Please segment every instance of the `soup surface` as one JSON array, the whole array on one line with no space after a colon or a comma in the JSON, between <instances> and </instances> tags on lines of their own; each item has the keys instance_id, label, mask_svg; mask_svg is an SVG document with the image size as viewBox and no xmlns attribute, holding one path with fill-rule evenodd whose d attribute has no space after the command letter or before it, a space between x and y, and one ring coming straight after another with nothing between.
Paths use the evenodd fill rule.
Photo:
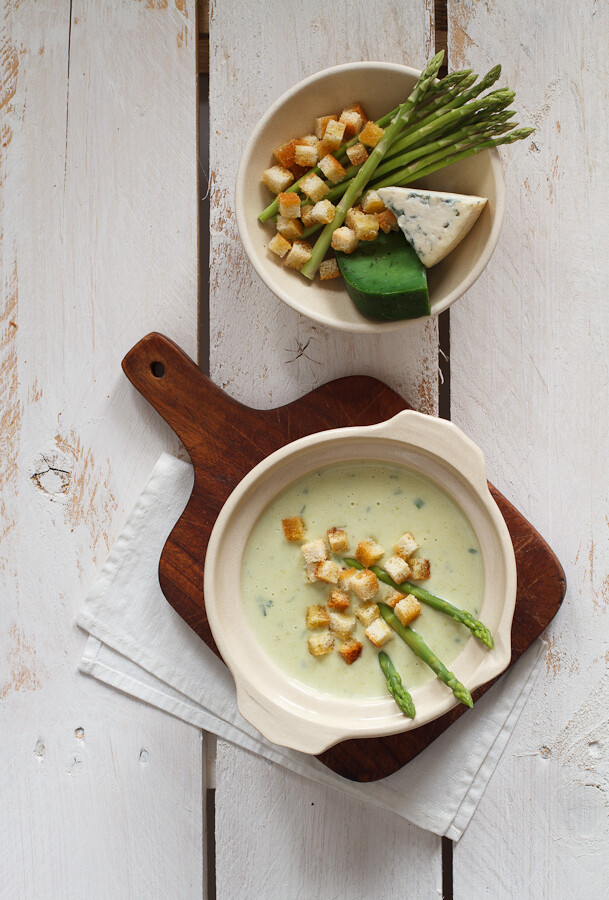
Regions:
<instances>
[{"instance_id":1,"label":"soup surface","mask_svg":"<svg viewBox=\"0 0 609 900\"><path fill-rule=\"evenodd\" d=\"M421 474L401 466L369 461L327 466L303 476L278 494L259 517L249 538L244 555L242 571L242 595L248 621L257 641L280 668L307 687L336 696L359 698L387 697L387 688L377 660L378 650L364 635L364 628L358 620L353 636L364 645L360 658L349 667L336 650L341 642L336 638L334 651L323 657L314 657L308 652L307 638L322 631L305 628L305 616L308 605L325 604L334 585L306 582L301 544L285 540L281 519L301 515L306 525L306 541L326 536L326 530L334 526L346 527L352 556L359 541L374 537L387 551L379 564L393 555L392 546L404 532L411 531L420 545L418 555L431 561L431 577L420 585L456 605L478 615L483 595L483 567L479 544L466 516L441 488ZM444 615L422 604L422 614L411 624L446 665L453 661L471 635L467 629ZM383 647L398 670L406 687L413 688L435 677L396 634ZM389 589L381 584L377 600ZM359 601L352 595L350 614Z\"/></svg>"}]
</instances>

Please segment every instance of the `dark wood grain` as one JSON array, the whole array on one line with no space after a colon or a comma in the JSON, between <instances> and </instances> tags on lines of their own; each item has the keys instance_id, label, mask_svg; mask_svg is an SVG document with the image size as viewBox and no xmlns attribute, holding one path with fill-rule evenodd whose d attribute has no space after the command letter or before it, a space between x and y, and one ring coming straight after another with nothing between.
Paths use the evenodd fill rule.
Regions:
<instances>
[{"instance_id":1,"label":"dark wood grain","mask_svg":"<svg viewBox=\"0 0 609 900\"><path fill-rule=\"evenodd\" d=\"M156 332L142 339L122 360L126 376L180 437L192 459L195 475L193 492L185 510L167 540L159 564L160 585L167 600L214 652L219 655L207 622L203 593L203 577L206 548L213 525L224 502L242 477L271 452L307 434L343 426L376 424L409 407L401 397L376 379L360 376L338 379L285 406L272 410L255 410L238 403L213 384L176 344ZM537 531L492 485L488 485L506 521L514 545L518 576L517 604L512 631L512 663L521 656L557 613L566 590L564 573L558 559ZM333 771L352 780L364 782L386 777L411 760L467 710L460 705L436 721L401 735L343 742L318 757ZM475 700L491 686L490 682L474 693Z\"/></svg>"}]
</instances>

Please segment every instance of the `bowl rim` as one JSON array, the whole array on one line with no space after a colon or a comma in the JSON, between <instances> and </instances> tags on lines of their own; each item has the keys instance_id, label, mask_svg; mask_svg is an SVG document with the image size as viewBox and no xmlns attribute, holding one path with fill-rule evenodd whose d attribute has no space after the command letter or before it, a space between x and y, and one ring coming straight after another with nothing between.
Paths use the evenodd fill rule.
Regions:
<instances>
[{"instance_id":1,"label":"bowl rim","mask_svg":"<svg viewBox=\"0 0 609 900\"><path fill-rule=\"evenodd\" d=\"M341 322L330 315L314 311L294 298L290 293L272 282L260 260L249 235L248 222L244 211L243 194L246 181L244 173L253 148L270 120L280 108L287 103L292 95L331 75L356 69L377 69L419 77L422 71L407 65L382 61L366 61L345 63L321 70L296 83L279 97L261 117L249 138L242 152L237 172L235 188L235 208L238 231L248 259L259 277L271 292L298 313L329 328L352 333L383 333L404 329L436 317L448 308L468 291L480 276L488 264L496 248L504 221L506 188L500 154L495 147L489 151L492 172L496 188L496 210L491 230L483 252L477 262L460 284L451 291L441 302L433 304L430 315L412 319L388 321Z\"/></svg>"},{"instance_id":2,"label":"bowl rim","mask_svg":"<svg viewBox=\"0 0 609 900\"><path fill-rule=\"evenodd\" d=\"M432 685L430 707L412 720L396 715L395 708L384 699L367 705L373 714L353 716L344 702L304 687L278 666L257 643L252 651L245 652L230 628L227 636L220 612L222 590L216 589L225 563L221 551L234 517L243 502L249 503L251 490L269 483L268 476L293 460L304 459L305 465L283 487L308 471L303 451L345 440L381 439L385 444L397 441L419 450L436 447L431 453L448 469L453 469L466 485L481 517L492 527L494 548L501 569L500 578L504 587L502 601L497 607L498 623L494 628L495 650L481 650L477 641L469 640L450 668L458 674L459 660L473 668L464 679L470 692L501 674L508 666L511 656L511 628L516 598L516 566L513 546L504 519L488 488L482 451L453 423L406 409L385 422L372 425L333 429L304 437L281 448L263 460L242 479L223 506L210 536L205 564L204 591L208 621L216 644L235 681L238 707L244 718L271 742L307 753L318 754L342 740L366 737L377 737L411 730L437 718L458 704L450 690L433 678L415 691ZM262 659L273 676L265 681L259 668L251 665L253 661L259 665ZM271 502L277 491L268 488L262 510ZM240 545L240 560L251 531L251 527ZM486 572L484 594L494 597L497 592L488 590ZM343 722L338 719L332 705L343 711ZM385 712L377 711L385 704Z\"/></svg>"}]
</instances>

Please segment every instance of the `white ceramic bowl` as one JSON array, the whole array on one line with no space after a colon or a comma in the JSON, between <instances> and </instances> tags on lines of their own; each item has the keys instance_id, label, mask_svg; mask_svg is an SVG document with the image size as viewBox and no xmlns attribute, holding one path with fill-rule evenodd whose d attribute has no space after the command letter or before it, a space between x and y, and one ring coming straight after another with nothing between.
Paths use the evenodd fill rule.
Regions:
<instances>
[{"instance_id":1,"label":"white ceramic bowl","mask_svg":"<svg viewBox=\"0 0 609 900\"><path fill-rule=\"evenodd\" d=\"M421 320L380 321L367 318L358 311L347 294L340 279L322 282L317 278L312 282L285 267L280 259L266 248L275 231L271 223L261 224L257 217L273 198L261 181L263 170L276 163L272 153L274 148L292 138L312 132L315 117L340 110L350 102L360 101L370 116L376 119L395 107L407 97L420 73L409 67L383 62L363 62L342 65L321 71L299 83L279 98L262 118L248 141L242 156L237 176L235 202L239 232L247 254L258 275L275 295L297 311L325 325L346 331L377 333L403 328ZM447 258L427 272L432 316L441 313L469 289L486 266L498 241L505 207L505 187L499 154L493 150L469 158L437 172L415 184L431 189L478 195L488 198L486 206L471 232Z\"/></svg>"},{"instance_id":2,"label":"white ceramic bowl","mask_svg":"<svg viewBox=\"0 0 609 900\"><path fill-rule=\"evenodd\" d=\"M372 460L404 465L423 474L444 489L468 517L481 548L484 570L484 590L480 617L492 632L496 646L491 652L472 637L450 667L470 691L500 674L508 665L511 654L511 628L516 596L516 568L513 548L505 522L487 487L483 455L474 443L450 422L407 410L379 425L338 429L311 435L279 449L254 468L238 485L222 509L213 529L207 552L204 591L209 624L218 647L235 680L238 704L242 715L270 741L315 755L344 739L381 736L410 730L437 718L458 703L449 689L435 678L412 691L417 714L414 720L402 716L391 697L366 701L330 697L291 679L258 644L242 607L241 580L243 554L252 529L261 513L279 492L306 473L325 465L354 460Z\"/></svg>"}]
</instances>

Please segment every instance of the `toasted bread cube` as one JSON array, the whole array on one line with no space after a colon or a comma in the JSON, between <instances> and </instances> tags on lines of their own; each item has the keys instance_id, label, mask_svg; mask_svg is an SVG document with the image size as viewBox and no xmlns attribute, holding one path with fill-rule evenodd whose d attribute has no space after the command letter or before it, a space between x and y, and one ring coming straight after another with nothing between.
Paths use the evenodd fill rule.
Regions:
<instances>
[{"instance_id":1,"label":"toasted bread cube","mask_svg":"<svg viewBox=\"0 0 609 900\"><path fill-rule=\"evenodd\" d=\"M289 169L295 162L295 141L292 140L281 145L273 151L273 154L282 167Z\"/></svg>"},{"instance_id":2,"label":"toasted bread cube","mask_svg":"<svg viewBox=\"0 0 609 900\"><path fill-rule=\"evenodd\" d=\"M282 526L286 540L294 542L298 542L304 540L305 534L305 525L303 519L299 516L295 516L282 519Z\"/></svg>"},{"instance_id":3,"label":"toasted bread cube","mask_svg":"<svg viewBox=\"0 0 609 900\"><path fill-rule=\"evenodd\" d=\"M318 272L319 271L320 280L329 280L340 277L340 270L337 262L335 258L332 258L327 260L323 260L320 264Z\"/></svg>"},{"instance_id":4,"label":"toasted bread cube","mask_svg":"<svg viewBox=\"0 0 609 900\"><path fill-rule=\"evenodd\" d=\"M359 135L359 141L367 147L373 148L377 146L384 134L384 129L377 125L372 121L368 121Z\"/></svg>"},{"instance_id":5,"label":"toasted bread cube","mask_svg":"<svg viewBox=\"0 0 609 900\"><path fill-rule=\"evenodd\" d=\"M307 608L306 615L306 627L309 629L315 629L329 625L330 619L328 611L322 605L312 605Z\"/></svg>"},{"instance_id":6,"label":"toasted bread cube","mask_svg":"<svg viewBox=\"0 0 609 900\"><path fill-rule=\"evenodd\" d=\"M317 142L316 148L318 155L318 159L321 160L326 156L333 153L336 149L336 141L327 141L324 139Z\"/></svg>"},{"instance_id":7,"label":"toasted bread cube","mask_svg":"<svg viewBox=\"0 0 609 900\"><path fill-rule=\"evenodd\" d=\"M378 235L379 228L379 224L376 216L371 214L367 214L363 212L356 212L353 217L351 226L358 240L369 241L375 240Z\"/></svg>"},{"instance_id":8,"label":"toasted bread cube","mask_svg":"<svg viewBox=\"0 0 609 900\"><path fill-rule=\"evenodd\" d=\"M346 175L346 170L338 160L330 153L329 153L319 160L319 167L325 176L331 183L336 184L343 180Z\"/></svg>"},{"instance_id":9,"label":"toasted bread cube","mask_svg":"<svg viewBox=\"0 0 609 900\"><path fill-rule=\"evenodd\" d=\"M303 266L311 257L311 246L307 241L297 240L293 244L291 249L284 261L284 265L290 268L300 270Z\"/></svg>"},{"instance_id":10,"label":"toasted bread cube","mask_svg":"<svg viewBox=\"0 0 609 900\"><path fill-rule=\"evenodd\" d=\"M359 241L354 232L348 226L341 226L334 231L332 236L331 245L332 249L349 254L353 252L358 247Z\"/></svg>"},{"instance_id":11,"label":"toasted bread cube","mask_svg":"<svg viewBox=\"0 0 609 900\"><path fill-rule=\"evenodd\" d=\"M361 541L357 544L356 555L357 560L363 564L367 569L379 561L384 554L384 548L377 542L373 539Z\"/></svg>"},{"instance_id":12,"label":"toasted bread cube","mask_svg":"<svg viewBox=\"0 0 609 900\"><path fill-rule=\"evenodd\" d=\"M372 622L365 630L365 635L375 646L380 648L389 640L393 637L393 632L389 626L381 616Z\"/></svg>"},{"instance_id":13,"label":"toasted bread cube","mask_svg":"<svg viewBox=\"0 0 609 900\"><path fill-rule=\"evenodd\" d=\"M326 560L318 563L315 569L315 575L316 579L328 583L337 584L340 573L340 567L338 563L330 560Z\"/></svg>"},{"instance_id":14,"label":"toasted bread cube","mask_svg":"<svg viewBox=\"0 0 609 900\"><path fill-rule=\"evenodd\" d=\"M310 173L301 180L299 187L307 196L311 200L315 203L322 199L329 191L327 184L317 175L313 173Z\"/></svg>"},{"instance_id":15,"label":"toasted bread cube","mask_svg":"<svg viewBox=\"0 0 609 900\"><path fill-rule=\"evenodd\" d=\"M317 136L314 134L308 134L298 138L295 142L297 148L300 145L312 146L313 147L315 146L318 140Z\"/></svg>"},{"instance_id":16,"label":"toasted bread cube","mask_svg":"<svg viewBox=\"0 0 609 900\"><path fill-rule=\"evenodd\" d=\"M365 146L360 142L359 142L351 147L347 148L347 155L350 161L353 166L360 166L365 162L369 155Z\"/></svg>"},{"instance_id":17,"label":"toasted bread cube","mask_svg":"<svg viewBox=\"0 0 609 900\"><path fill-rule=\"evenodd\" d=\"M309 203L306 203L301 206L301 219L304 226L308 227L315 224L315 223L311 217L311 215L314 205Z\"/></svg>"},{"instance_id":18,"label":"toasted bread cube","mask_svg":"<svg viewBox=\"0 0 609 900\"><path fill-rule=\"evenodd\" d=\"M369 120L369 118L361 103L357 102L349 105L345 110L354 111L360 115L364 124Z\"/></svg>"},{"instance_id":19,"label":"toasted bread cube","mask_svg":"<svg viewBox=\"0 0 609 900\"><path fill-rule=\"evenodd\" d=\"M406 560L419 549L419 544L411 533L406 532L397 540L392 549L394 550L395 554Z\"/></svg>"},{"instance_id":20,"label":"toasted bread cube","mask_svg":"<svg viewBox=\"0 0 609 900\"><path fill-rule=\"evenodd\" d=\"M294 176L290 170L278 165L276 165L263 172L262 181L273 193L278 194L286 190L294 181Z\"/></svg>"},{"instance_id":21,"label":"toasted bread cube","mask_svg":"<svg viewBox=\"0 0 609 900\"><path fill-rule=\"evenodd\" d=\"M386 208L377 191L370 189L363 195L361 203L363 211L368 214L373 214L381 212Z\"/></svg>"},{"instance_id":22,"label":"toasted bread cube","mask_svg":"<svg viewBox=\"0 0 609 900\"><path fill-rule=\"evenodd\" d=\"M345 125L344 138L346 140L354 136L360 132L364 125L364 121L359 113L353 109L344 109L338 121Z\"/></svg>"},{"instance_id":23,"label":"toasted bread cube","mask_svg":"<svg viewBox=\"0 0 609 900\"><path fill-rule=\"evenodd\" d=\"M386 209L381 212L376 214L380 229L385 233L392 231L397 231L399 227L396 217L392 211L388 209Z\"/></svg>"},{"instance_id":24,"label":"toasted bread cube","mask_svg":"<svg viewBox=\"0 0 609 900\"><path fill-rule=\"evenodd\" d=\"M330 611L329 614L330 622L329 627L331 632L344 639L348 638L353 630L356 623L355 616L340 612Z\"/></svg>"},{"instance_id":25,"label":"toasted bread cube","mask_svg":"<svg viewBox=\"0 0 609 900\"><path fill-rule=\"evenodd\" d=\"M323 137L324 143L332 145L332 149L337 149L342 142L345 130L345 125L335 120L330 120L327 124Z\"/></svg>"},{"instance_id":26,"label":"toasted bread cube","mask_svg":"<svg viewBox=\"0 0 609 900\"><path fill-rule=\"evenodd\" d=\"M284 236L277 232L273 238L269 242L268 249L282 259L291 250L291 244Z\"/></svg>"},{"instance_id":27,"label":"toasted bread cube","mask_svg":"<svg viewBox=\"0 0 609 900\"><path fill-rule=\"evenodd\" d=\"M294 241L301 237L303 232L303 226L300 220L283 216L279 214L276 219L276 223L277 231L285 238L290 241Z\"/></svg>"},{"instance_id":28,"label":"toasted bread cube","mask_svg":"<svg viewBox=\"0 0 609 900\"><path fill-rule=\"evenodd\" d=\"M321 538L302 544L301 551L306 563L309 564L317 563L328 559L328 554L325 541Z\"/></svg>"},{"instance_id":29,"label":"toasted bread cube","mask_svg":"<svg viewBox=\"0 0 609 900\"><path fill-rule=\"evenodd\" d=\"M318 140L323 139L327 125L328 125L329 121L337 121L338 117L334 115L322 116L315 119L315 134Z\"/></svg>"},{"instance_id":30,"label":"toasted bread cube","mask_svg":"<svg viewBox=\"0 0 609 900\"><path fill-rule=\"evenodd\" d=\"M331 634L324 632L325 633L313 635L308 638L308 648L311 655L318 657L326 655L332 651L334 647L334 639Z\"/></svg>"},{"instance_id":31,"label":"toasted bread cube","mask_svg":"<svg viewBox=\"0 0 609 900\"><path fill-rule=\"evenodd\" d=\"M337 650L347 665L353 664L360 656L363 648L361 642L354 639L348 639L350 640L343 641L341 645Z\"/></svg>"},{"instance_id":32,"label":"toasted bread cube","mask_svg":"<svg viewBox=\"0 0 609 900\"><path fill-rule=\"evenodd\" d=\"M398 556L392 556L384 564L384 568L387 573L392 578L395 583L400 584L406 580L410 575L410 566L405 560Z\"/></svg>"},{"instance_id":33,"label":"toasted bread cube","mask_svg":"<svg viewBox=\"0 0 609 900\"><path fill-rule=\"evenodd\" d=\"M314 562L312 563L305 563L305 578L308 583L315 583L317 580L315 575L315 571L317 567L318 563Z\"/></svg>"},{"instance_id":34,"label":"toasted bread cube","mask_svg":"<svg viewBox=\"0 0 609 900\"><path fill-rule=\"evenodd\" d=\"M401 624L405 626L407 625L419 616L421 612L421 606L418 600L411 594L409 594L395 605L394 611Z\"/></svg>"},{"instance_id":35,"label":"toasted bread cube","mask_svg":"<svg viewBox=\"0 0 609 900\"><path fill-rule=\"evenodd\" d=\"M428 559L410 558L409 563L411 570L411 578L417 581L430 579L430 563Z\"/></svg>"},{"instance_id":36,"label":"toasted bread cube","mask_svg":"<svg viewBox=\"0 0 609 900\"><path fill-rule=\"evenodd\" d=\"M320 201L315 204L311 212L311 217L315 223L319 223L328 224L333 221L336 210L336 207L329 200L325 199Z\"/></svg>"},{"instance_id":37,"label":"toasted bread cube","mask_svg":"<svg viewBox=\"0 0 609 900\"><path fill-rule=\"evenodd\" d=\"M387 590L381 599L381 601L392 608L394 608L401 599L405 598L406 595L398 591L391 587L388 587Z\"/></svg>"},{"instance_id":38,"label":"toasted bread cube","mask_svg":"<svg viewBox=\"0 0 609 900\"><path fill-rule=\"evenodd\" d=\"M339 577L338 584L339 588L346 591L351 589L351 580L358 570L354 568L346 568L341 570Z\"/></svg>"},{"instance_id":39,"label":"toasted bread cube","mask_svg":"<svg viewBox=\"0 0 609 900\"><path fill-rule=\"evenodd\" d=\"M295 164L311 168L316 165L318 160L318 154L315 146L311 146L307 144L297 144L295 150Z\"/></svg>"},{"instance_id":40,"label":"toasted bread cube","mask_svg":"<svg viewBox=\"0 0 609 900\"><path fill-rule=\"evenodd\" d=\"M370 600L378 593L379 584L377 576L372 572L367 569L357 571L350 579L349 585L354 594L361 600Z\"/></svg>"},{"instance_id":41,"label":"toasted bread cube","mask_svg":"<svg viewBox=\"0 0 609 900\"><path fill-rule=\"evenodd\" d=\"M367 627L377 618L381 615L377 604L373 601L364 601L357 605L354 611L356 616L363 625Z\"/></svg>"},{"instance_id":42,"label":"toasted bread cube","mask_svg":"<svg viewBox=\"0 0 609 900\"><path fill-rule=\"evenodd\" d=\"M283 192L278 194L277 198L279 211L280 215L286 218L293 219L299 218L301 202L298 193L293 192L285 193Z\"/></svg>"},{"instance_id":43,"label":"toasted bread cube","mask_svg":"<svg viewBox=\"0 0 609 900\"><path fill-rule=\"evenodd\" d=\"M358 215L362 213L361 206L352 206L347 212L345 218L345 224L353 231L353 226L355 219Z\"/></svg>"},{"instance_id":44,"label":"toasted bread cube","mask_svg":"<svg viewBox=\"0 0 609 900\"><path fill-rule=\"evenodd\" d=\"M327 602L328 608L337 610L343 612L350 606L350 597L346 591L339 589L333 589L331 592Z\"/></svg>"},{"instance_id":45,"label":"toasted bread cube","mask_svg":"<svg viewBox=\"0 0 609 900\"><path fill-rule=\"evenodd\" d=\"M333 527L327 530L327 538L331 551L336 554L342 554L348 552L349 546L348 537L345 528Z\"/></svg>"}]
</instances>

